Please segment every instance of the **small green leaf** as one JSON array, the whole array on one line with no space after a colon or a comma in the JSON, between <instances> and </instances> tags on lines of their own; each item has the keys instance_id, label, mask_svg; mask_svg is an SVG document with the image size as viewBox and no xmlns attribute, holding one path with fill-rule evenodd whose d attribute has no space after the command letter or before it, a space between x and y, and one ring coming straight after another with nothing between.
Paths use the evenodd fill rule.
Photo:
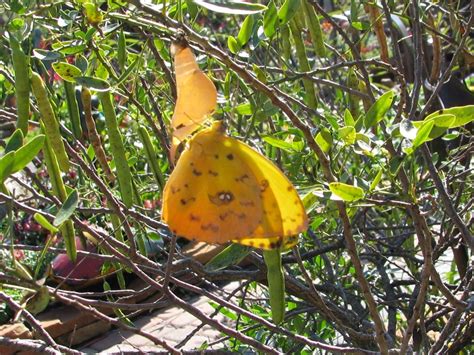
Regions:
<instances>
[{"instance_id":1,"label":"small green leaf","mask_svg":"<svg viewBox=\"0 0 474 355\"><path fill-rule=\"evenodd\" d=\"M356 137L356 131L354 127L352 126L345 126L347 127L343 127L338 130L339 137L344 141L346 145L351 145L355 143Z\"/></svg>"},{"instance_id":2,"label":"small green leaf","mask_svg":"<svg viewBox=\"0 0 474 355\"><path fill-rule=\"evenodd\" d=\"M269 136L265 136L264 138L263 136L263 140L272 146L282 149L288 152L292 152L299 151L303 148L303 146L295 143L300 143L298 142L292 143Z\"/></svg>"},{"instance_id":3,"label":"small green leaf","mask_svg":"<svg viewBox=\"0 0 474 355\"><path fill-rule=\"evenodd\" d=\"M247 15L261 12L265 10L266 6L256 3L252 3L243 1L235 0L194 0L195 3L207 9L215 12L228 14L239 15Z\"/></svg>"},{"instance_id":4,"label":"small green leaf","mask_svg":"<svg viewBox=\"0 0 474 355\"><path fill-rule=\"evenodd\" d=\"M403 157L401 156L395 156L394 158L390 159L389 166L389 171L392 176L396 176L397 175L399 170L402 165L403 161Z\"/></svg>"},{"instance_id":5,"label":"small green leaf","mask_svg":"<svg viewBox=\"0 0 474 355\"><path fill-rule=\"evenodd\" d=\"M15 156L14 162L12 168L12 173L22 170L28 163L30 163L43 147L45 139L45 135L41 134L36 136L23 146L16 151Z\"/></svg>"},{"instance_id":6,"label":"small green leaf","mask_svg":"<svg viewBox=\"0 0 474 355\"><path fill-rule=\"evenodd\" d=\"M301 4L300 0L285 0L285 1L282 6L279 10L278 13L278 18L281 26L289 22L294 16L299 9L299 8Z\"/></svg>"},{"instance_id":7,"label":"small green leaf","mask_svg":"<svg viewBox=\"0 0 474 355\"><path fill-rule=\"evenodd\" d=\"M380 181L382 177L383 173L383 169L381 168L379 168L378 172L371 184L369 188L369 191L373 191L376 188Z\"/></svg>"},{"instance_id":8,"label":"small green leaf","mask_svg":"<svg viewBox=\"0 0 474 355\"><path fill-rule=\"evenodd\" d=\"M57 62L52 64L52 66L56 73L64 80L70 82L75 82L77 77L83 76L82 75L82 73L80 69L73 65L68 63L62 62Z\"/></svg>"},{"instance_id":9,"label":"small green leaf","mask_svg":"<svg viewBox=\"0 0 474 355\"><path fill-rule=\"evenodd\" d=\"M133 71L139 62L141 58L139 57L137 57L126 69L123 73L118 79L117 81L117 85L121 84L121 83L127 79L127 78Z\"/></svg>"},{"instance_id":10,"label":"small green leaf","mask_svg":"<svg viewBox=\"0 0 474 355\"><path fill-rule=\"evenodd\" d=\"M91 2L87 2L83 4L85 11L87 21L92 25L95 26L99 25L103 20L103 16L102 12L98 6L97 4Z\"/></svg>"},{"instance_id":11,"label":"small green leaf","mask_svg":"<svg viewBox=\"0 0 474 355\"><path fill-rule=\"evenodd\" d=\"M50 301L50 296L49 291L47 286L41 286L41 288L32 295L27 295L25 299L21 301L25 306L25 307L31 314L36 315L44 311L47 307Z\"/></svg>"},{"instance_id":12,"label":"small green leaf","mask_svg":"<svg viewBox=\"0 0 474 355\"><path fill-rule=\"evenodd\" d=\"M345 201L349 202L356 201L363 198L365 194L362 188L347 184L339 182L333 182L329 184L330 191Z\"/></svg>"},{"instance_id":13,"label":"small green leaf","mask_svg":"<svg viewBox=\"0 0 474 355\"><path fill-rule=\"evenodd\" d=\"M38 213L35 213L33 216L34 220L44 228L48 230L52 233L54 234L58 232L60 230L54 226L42 215Z\"/></svg>"},{"instance_id":14,"label":"small green leaf","mask_svg":"<svg viewBox=\"0 0 474 355\"><path fill-rule=\"evenodd\" d=\"M254 16L252 15L248 15L250 16L247 16L242 25L240 29L237 37L237 41L242 48L249 40L252 34L254 25Z\"/></svg>"},{"instance_id":15,"label":"small green leaf","mask_svg":"<svg viewBox=\"0 0 474 355\"><path fill-rule=\"evenodd\" d=\"M353 117L351 112L347 109L345 109L344 116L344 122L346 126L353 126L355 125L355 121Z\"/></svg>"},{"instance_id":16,"label":"small green leaf","mask_svg":"<svg viewBox=\"0 0 474 355\"><path fill-rule=\"evenodd\" d=\"M406 119L405 119L400 122L400 134L404 137L410 140L416 139L415 138L417 134L417 129L410 120Z\"/></svg>"},{"instance_id":17,"label":"small green leaf","mask_svg":"<svg viewBox=\"0 0 474 355\"><path fill-rule=\"evenodd\" d=\"M15 151L23 145L23 134L21 129L17 129L10 137L7 144L5 148L5 153L8 153L12 151Z\"/></svg>"},{"instance_id":18,"label":"small green leaf","mask_svg":"<svg viewBox=\"0 0 474 355\"><path fill-rule=\"evenodd\" d=\"M110 86L107 81L98 78L86 76L81 76L76 78L76 83L80 85L82 85L94 90L102 92L105 92L110 90Z\"/></svg>"},{"instance_id":19,"label":"small green leaf","mask_svg":"<svg viewBox=\"0 0 474 355\"><path fill-rule=\"evenodd\" d=\"M229 49L233 54L237 54L240 50L241 48L236 38L230 35L228 38L227 43Z\"/></svg>"},{"instance_id":20,"label":"small green leaf","mask_svg":"<svg viewBox=\"0 0 474 355\"><path fill-rule=\"evenodd\" d=\"M462 126L467 124L474 120L474 105L468 105L466 106L462 106L454 107L446 109L439 110L427 116L423 121L427 121L437 116L449 114L450 115L454 115L456 118L454 122L448 128L454 128ZM438 126L437 124L434 125Z\"/></svg>"},{"instance_id":21,"label":"small green leaf","mask_svg":"<svg viewBox=\"0 0 474 355\"><path fill-rule=\"evenodd\" d=\"M68 196L67 198L58 212L53 222L54 227L55 226L59 226L67 220L74 212L79 202L79 198L77 190L74 189Z\"/></svg>"},{"instance_id":22,"label":"small green leaf","mask_svg":"<svg viewBox=\"0 0 474 355\"><path fill-rule=\"evenodd\" d=\"M252 115L253 113L253 111L251 103L247 102L239 105L235 107L235 111L240 115Z\"/></svg>"},{"instance_id":23,"label":"small green leaf","mask_svg":"<svg viewBox=\"0 0 474 355\"><path fill-rule=\"evenodd\" d=\"M370 107L365 116L364 125L367 129L375 125L382 120L384 116L391 106L393 102L395 97L395 93L393 91L389 91L384 94Z\"/></svg>"},{"instance_id":24,"label":"small green leaf","mask_svg":"<svg viewBox=\"0 0 474 355\"><path fill-rule=\"evenodd\" d=\"M332 135L331 134L329 130L325 128L323 128L317 135L315 139L316 142L323 152L328 153L333 143Z\"/></svg>"},{"instance_id":25,"label":"small green leaf","mask_svg":"<svg viewBox=\"0 0 474 355\"><path fill-rule=\"evenodd\" d=\"M14 159L15 153L13 150L0 158L0 184L4 182L4 181L12 172L12 168L14 163Z\"/></svg>"},{"instance_id":26,"label":"small green leaf","mask_svg":"<svg viewBox=\"0 0 474 355\"><path fill-rule=\"evenodd\" d=\"M452 114L440 114L442 115L433 116L432 118L434 122L434 125L438 127L448 128L452 128L456 121L456 116Z\"/></svg>"},{"instance_id":27,"label":"small green leaf","mask_svg":"<svg viewBox=\"0 0 474 355\"><path fill-rule=\"evenodd\" d=\"M218 254L211 259L204 267L205 271L210 272L215 272L226 268L232 265L236 265L240 263L250 252L253 248L248 247L235 243L230 245L223 250Z\"/></svg>"},{"instance_id":28,"label":"small green leaf","mask_svg":"<svg viewBox=\"0 0 474 355\"><path fill-rule=\"evenodd\" d=\"M434 120L430 120L430 121L425 122L419 129L416 136L413 141L412 144L412 148L415 149L427 141L430 140L429 136L432 129L434 125Z\"/></svg>"},{"instance_id":29,"label":"small green leaf","mask_svg":"<svg viewBox=\"0 0 474 355\"><path fill-rule=\"evenodd\" d=\"M271 38L274 34L276 30L277 22L278 18L277 13L277 9L273 0L268 4L268 7L264 14L263 23L264 34L269 38Z\"/></svg>"},{"instance_id":30,"label":"small green leaf","mask_svg":"<svg viewBox=\"0 0 474 355\"><path fill-rule=\"evenodd\" d=\"M56 61L62 59L64 56L61 52L51 51L39 49L34 49L33 52L33 57L43 61Z\"/></svg>"}]
</instances>

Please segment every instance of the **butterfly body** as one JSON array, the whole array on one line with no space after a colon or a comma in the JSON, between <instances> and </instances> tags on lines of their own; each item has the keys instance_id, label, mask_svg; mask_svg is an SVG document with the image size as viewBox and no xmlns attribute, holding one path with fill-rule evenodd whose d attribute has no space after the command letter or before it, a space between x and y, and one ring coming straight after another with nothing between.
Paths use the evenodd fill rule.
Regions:
<instances>
[{"instance_id":1,"label":"butterfly body","mask_svg":"<svg viewBox=\"0 0 474 355\"><path fill-rule=\"evenodd\" d=\"M300 199L292 184L272 162L245 144L226 135L220 122L215 122L211 128L199 132L190 140L187 148L182 154L164 189L164 198L162 218L174 233L187 238L210 243L224 243L232 240L242 244L268 249L279 247L293 240L287 238L307 229L307 217Z\"/></svg>"}]
</instances>

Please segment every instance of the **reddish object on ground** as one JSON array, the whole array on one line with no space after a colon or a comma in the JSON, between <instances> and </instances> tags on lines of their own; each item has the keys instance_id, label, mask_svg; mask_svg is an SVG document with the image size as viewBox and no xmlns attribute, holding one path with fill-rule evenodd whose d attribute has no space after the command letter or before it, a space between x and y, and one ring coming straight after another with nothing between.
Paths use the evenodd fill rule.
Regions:
<instances>
[{"instance_id":1,"label":"reddish object on ground","mask_svg":"<svg viewBox=\"0 0 474 355\"><path fill-rule=\"evenodd\" d=\"M78 255L75 263L72 262L66 254L59 254L52 262L53 276L60 282L64 280L67 284L74 285L82 284L96 278L100 277L101 268L103 264L103 260L88 256ZM77 236L75 239L77 250L84 250L88 252L96 252L96 247L88 242L85 250L79 238Z\"/></svg>"}]
</instances>

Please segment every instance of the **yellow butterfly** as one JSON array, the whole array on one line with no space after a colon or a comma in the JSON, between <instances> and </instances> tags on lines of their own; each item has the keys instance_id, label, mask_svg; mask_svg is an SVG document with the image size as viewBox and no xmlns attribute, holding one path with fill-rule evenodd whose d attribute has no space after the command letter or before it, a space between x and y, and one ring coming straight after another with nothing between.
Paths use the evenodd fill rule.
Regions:
<instances>
[{"instance_id":1,"label":"yellow butterfly","mask_svg":"<svg viewBox=\"0 0 474 355\"><path fill-rule=\"evenodd\" d=\"M172 161L174 161L177 147L181 142L202 125L209 115L215 111L217 100L217 90L213 83L200 69L193 54L186 41L183 39L173 43L171 50L174 60L177 89L177 99L175 108L171 123L173 139L170 153Z\"/></svg>"},{"instance_id":2,"label":"yellow butterfly","mask_svg":"<svg viewBox=\"0 0 474 355\"><path fill-rule=\"evenodd\" d=\"M211 127L200 132L190 139L188 146L181 156L164 189L162 217L173 233L188 239L212 243L225 243L232 240L238 243L264 249L293 246L296 242L296 235L307 228L307 215L297 192L292 184L282 172L269 160L245 144L226 135L222 122L214 122Z\"/></svg>"}]
</instances>

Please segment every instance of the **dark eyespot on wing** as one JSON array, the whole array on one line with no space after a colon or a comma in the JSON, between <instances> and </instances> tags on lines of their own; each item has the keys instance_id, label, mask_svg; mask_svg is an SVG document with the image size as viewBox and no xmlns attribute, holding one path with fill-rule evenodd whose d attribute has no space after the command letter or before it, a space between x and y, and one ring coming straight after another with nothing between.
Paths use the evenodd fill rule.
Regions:
<instances>
[{"instance_id":1,"label":"dark eyespot on wing","mask_svg":"<svg viewBox=\"0 0 474 355\"><path fill-rule=\"evenodd\" d=\"M234 157L232 153L230 153L225 157L229 160L233 160L234 158Z\"/></svg>"},{"instance_id":2,"label":"dark eyespot on wing","mask_svg":"<svg viewBox=\"0 0 474 355\"><path fill-rule=\"evenodd\" d=\"M269 184L268 180L264 179L260 182L260 188L261 192L263 192L268 188Z\"/></svg>"},{"instance_id":3,"label":"dark eyespot on wing","mask_svg":"<svg viewBox=\"0 0 474 355\"><path fill-rule=\"evenodd\" d=\"M292 185L288 185L287 190L288 192L289 190L289 192L293 190L293 186Z\"/></svg>"},{"instance_id":4,"label":"dark eyespot on wing","mask_svg":"<svg viewBox=\"0 0 474 355\"><path fill-rule=\"evenodd\" d=\"M231 202L235 200L235 196L234 195L231 191L221 191L216 193L216 195L208 195L210 202L218 206L227 205L231 203Z\"/></svg>"},{"instance_id":5,"label":"dark eyespot on wing","mask_svg":"<svg viewBox=\"0 0 474 355\"><path fill-rule=\"evenodd\" d=\"M202 172L197 170L198 169L193 169L192 173L196 176L201 176L202 174Z\"/></svg>"},{"instance_id":6,"label":"dark eyespot on wing","mask_svg":"<svg viewBox=\"0 0 474 355\"><path fill-rule=\"evenodd\" d=\"M210 175L216 177L219 175L218 172L211 170L209 170L208 173Z\"/></svg>"}]
</instances>

